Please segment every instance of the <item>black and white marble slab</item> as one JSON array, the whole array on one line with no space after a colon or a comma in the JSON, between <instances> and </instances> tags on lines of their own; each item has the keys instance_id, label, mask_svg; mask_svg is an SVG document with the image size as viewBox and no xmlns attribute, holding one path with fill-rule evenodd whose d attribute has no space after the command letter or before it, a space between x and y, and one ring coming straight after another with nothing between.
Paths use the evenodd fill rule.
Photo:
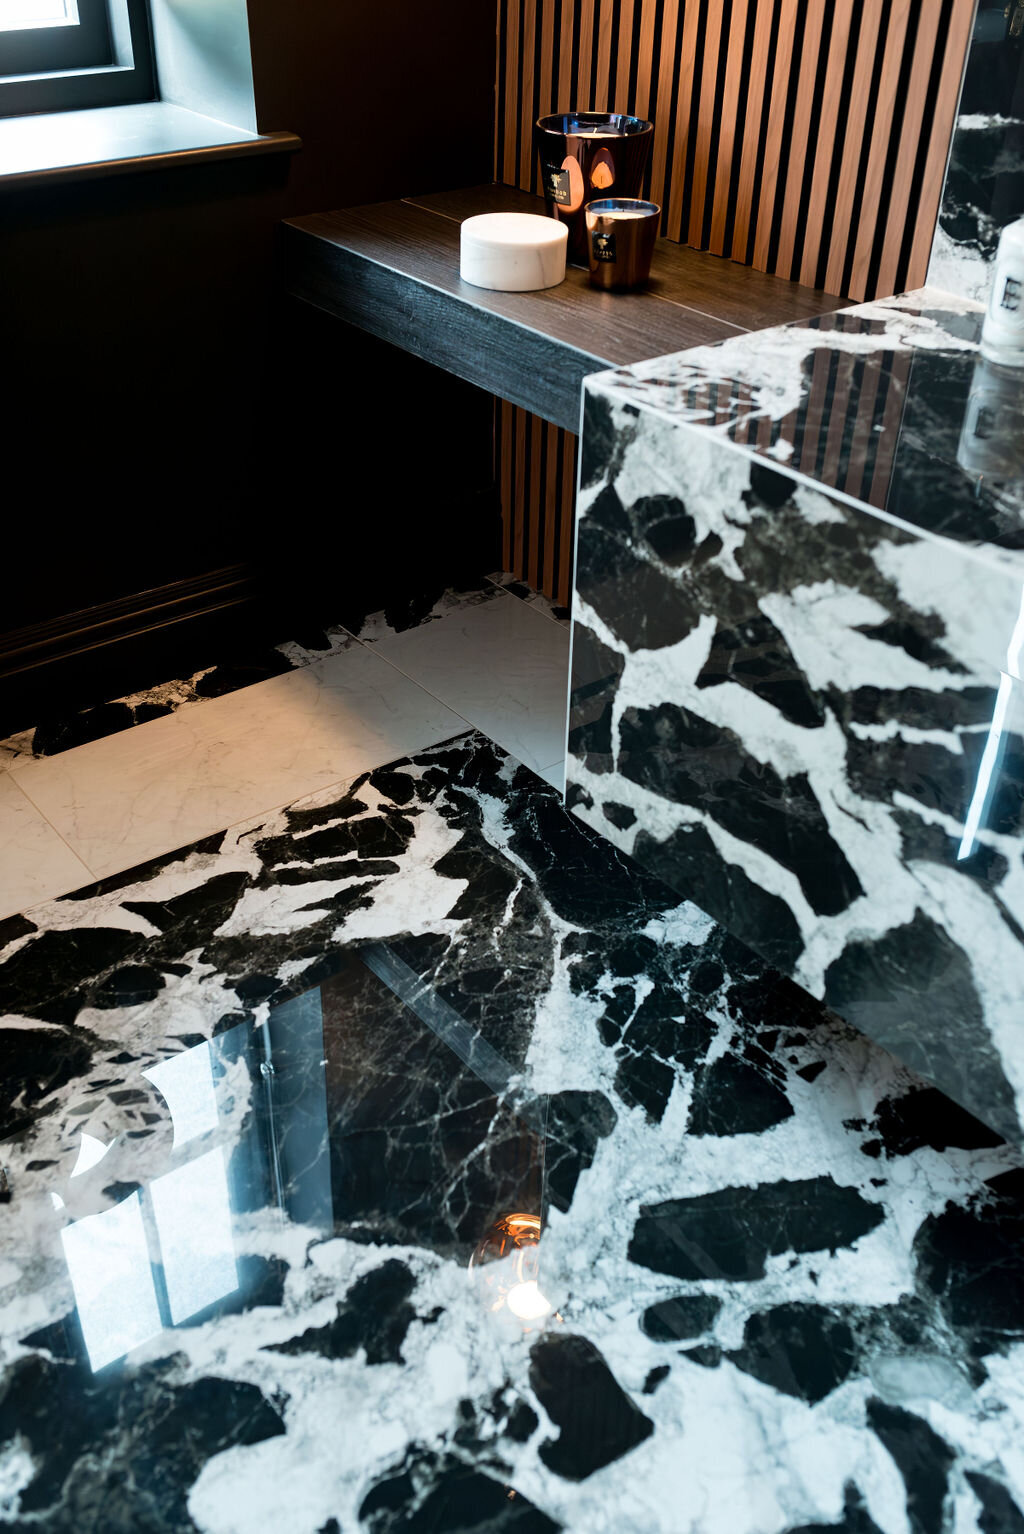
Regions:
<instances>
[{"instance_id":1,"label":"black and white marble slab","mask_svg":"<svg viewBox=\"0 0 1024 1534\"><path fill-rule=\"evenodd\" d=\"M1024 719L1020 665L1024 628L1024 499L1018 472L979 473L980 453L1021 454L1021 442L963 441L979 376L979 306L927 290L587 380L579 516L568 772L569 803L618 848L686 894L766 958L1010 1138L1019 1139L1024 1118Z\"/></svg>"},{"instance_id":2,"label":"black and white marble slab","mask_svg":"<svg viewBox=\"0 0 1024 1534\"><path fill-rule=\"evenodd\" d=\"M928 284L986 304L1000 232L1006 225L1024 216L1024 12L1017 0L982 0L977 9L928 272Z\"/></svg>"},{"instance_id":3,"label":"black and white marble slab","mask_svg":"<svg viewBox=\"0 0 1024 1534\"><path fill-rule=\"evenodd\" d=\"M479 736L466 736L366 776L342 799L321 795L0 925L4 1115L0 1222L0 1527L84 1534L273 1528L281 1534L571 1530L644 1534L875 1534L1013 1534L1024 1526L1024 1164L1015 1152L565 811L557 795ZM540 1221L540 1241L516 1263L490 1263L496 1218L516 1211Z\"/></svg>"}]
</instances>

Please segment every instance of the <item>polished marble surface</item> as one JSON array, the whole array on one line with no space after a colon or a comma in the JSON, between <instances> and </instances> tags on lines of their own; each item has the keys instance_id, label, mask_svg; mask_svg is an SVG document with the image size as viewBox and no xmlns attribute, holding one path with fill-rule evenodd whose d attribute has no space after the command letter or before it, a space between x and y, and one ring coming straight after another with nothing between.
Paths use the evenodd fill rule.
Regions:
<instances>
[{"instance_id":1,"label":"polished marble surface","mask_svg":"<svg viewBox=\"0 0 1024 1534\"><path fill-rule=\"evenodd\" d=\"M1013 1151L566 813L551 790L479 736L467 736L204 842L0 926L4 1107L0 1245L0 1527L62 1531L279 1530L282 1534L572 1530L584 1534L808 1534L823 1529L904 1534L1014 1534L1024 1521L1024 1409L1020 1299L1024 1279L1024 1165ZM497 1261L495 1217L517 1213L541 1221L541 1235Z\"/></svg>"},{"instance_id":2,"label":"polished marble surface","mask_svg":"<svg viewBox=\"0 0 1024 1534\"><path fill-rule=\"evenodd\" d=\"M1013 409L1012 432L1019 439L1024 418L1021 373L989 364L978 354L983 312L974 302L926 289L882 302L864 304L815 319L597 376L587 387L593 399L619 400L704 429L773 466L859 505L870 506L911 527L961 543L1001 568L1024 574L1024 451L1007 468L1002 456L989 467L984 458L985 440L970 432L979 395L989 405L989 429L993 404L1001 399ZM592 434L602 431L596 407L589 426Z\"/></svg>"},{"instance_id":3,"label":"polished marble surface","mask_svg":"<svg viewBox=\"0 0 1024 1534\"><path fill-rule=\"evenodd\" d=\"M1018 473L1005 470L1022 436L986 438L971 403L981 311L969 302L928 291L645 364L588 379L583 442L568 768L569 803L593 827L726 924L736 935L1011 1138L1024 1134L1024 1041L1019 1019L1024 977L1024 734L1019 663L1024 635L1024 495ZM1002 454L999 475L978 471L984 452Z\"/></svg>"}]
</instances>

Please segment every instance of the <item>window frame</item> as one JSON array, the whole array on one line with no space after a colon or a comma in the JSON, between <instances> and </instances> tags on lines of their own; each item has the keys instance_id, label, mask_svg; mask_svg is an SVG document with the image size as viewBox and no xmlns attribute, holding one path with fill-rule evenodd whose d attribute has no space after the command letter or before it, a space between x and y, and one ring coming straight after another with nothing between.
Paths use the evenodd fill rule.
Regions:
<instances>
[{"instance_id":1,"label":"window frame","mask_svg":"<svg viewBox=\"0 0 1024 1534\"><path fill-rule=\"evenodd\" d=\"M157 99L151 30L147 0L78 0L79 23L0 31L0 118L127 104Z\"/></svg>"}]
</instances>

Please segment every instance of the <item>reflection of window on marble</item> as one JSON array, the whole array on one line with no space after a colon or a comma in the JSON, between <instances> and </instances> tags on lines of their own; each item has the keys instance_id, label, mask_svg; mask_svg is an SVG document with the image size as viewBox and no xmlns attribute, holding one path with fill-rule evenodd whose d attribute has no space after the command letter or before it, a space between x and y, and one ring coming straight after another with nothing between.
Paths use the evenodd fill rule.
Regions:
<instances>
[{"instance_id":1,"label":"reflection of window on marble","mask_svg":"<svg viewBox=\"0 0 1024 1534\"><path fill-rule=\"evenodd\" d=\"M210 1045L205 1042L164 1061L142 1073L158 1090L166 1101L172 1120L174 1132L173 1146L175 1151L190 1141L216 1128L219 1122Z\"/></svg>"},{"instance_id":2,"label":"reflection of window on marble","mask_svg":"<svg viewBox=\"0 0 1024 1534\"><path fill-rule=\"evenodd\" d=\"M234 1291L238 1285L238 1273L232 1237L232 1216L223 1148L217 1148L154 1180L148 1190L156 1222L171 1320L177 1325Z\"/></svg>"},{"instance_id":3,"label":"reflection of window on marble","mask_svg":"<svg viewBox=\"0 0 1024 1534\"><path fill-rule=\"evenodd\" d=\"M74 1289L83 1336L93 1370L99 1370L158 1333L163 1328L153 1280L140 1196L137 1192L111 1209L82 1218L61 1231L66 1260Z\"/></svg>"},{"instance_id":4,"label":"reflection of window on marble","mask_svg":"<svg viewBox=\"0 0 1024 1534\"><path fill-rule=\"evenodd\" d=\"M104 1367L162 1330L165 1325L182 1323L235 1291L240 1283L232 1235L232 1215L225 1148L216 1146L164 1174L108 1211L79 1219L61 1232L86 1347L94 1370ZM143 1072L168 1103L173 1125L175 1151L216 1129L219 1122L211 1047L206 1041ZM80 1175L98 1163L110 1148L85 1133L73 1175ZM165 1300L159 1297L154 1267L162 1273Z\"/></svg>"}]
</instances>

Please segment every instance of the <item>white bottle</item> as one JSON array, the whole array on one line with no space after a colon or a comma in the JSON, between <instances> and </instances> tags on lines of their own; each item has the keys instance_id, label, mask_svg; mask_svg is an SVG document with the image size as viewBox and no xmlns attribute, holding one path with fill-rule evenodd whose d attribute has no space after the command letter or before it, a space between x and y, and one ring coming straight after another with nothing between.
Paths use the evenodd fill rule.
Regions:
<instances>
[{"instance_id":1,"label":"white bottle","mask_svg":"<svg viewBox=\"0 0 1024 1534\"><path fill-rule=\"evenodd\" d=\"M1004 365L1024 365L1024 217L1003 228L999 243L989 300L981 337L981 351L986 358Z\"/></svg>"}]
</instances>

